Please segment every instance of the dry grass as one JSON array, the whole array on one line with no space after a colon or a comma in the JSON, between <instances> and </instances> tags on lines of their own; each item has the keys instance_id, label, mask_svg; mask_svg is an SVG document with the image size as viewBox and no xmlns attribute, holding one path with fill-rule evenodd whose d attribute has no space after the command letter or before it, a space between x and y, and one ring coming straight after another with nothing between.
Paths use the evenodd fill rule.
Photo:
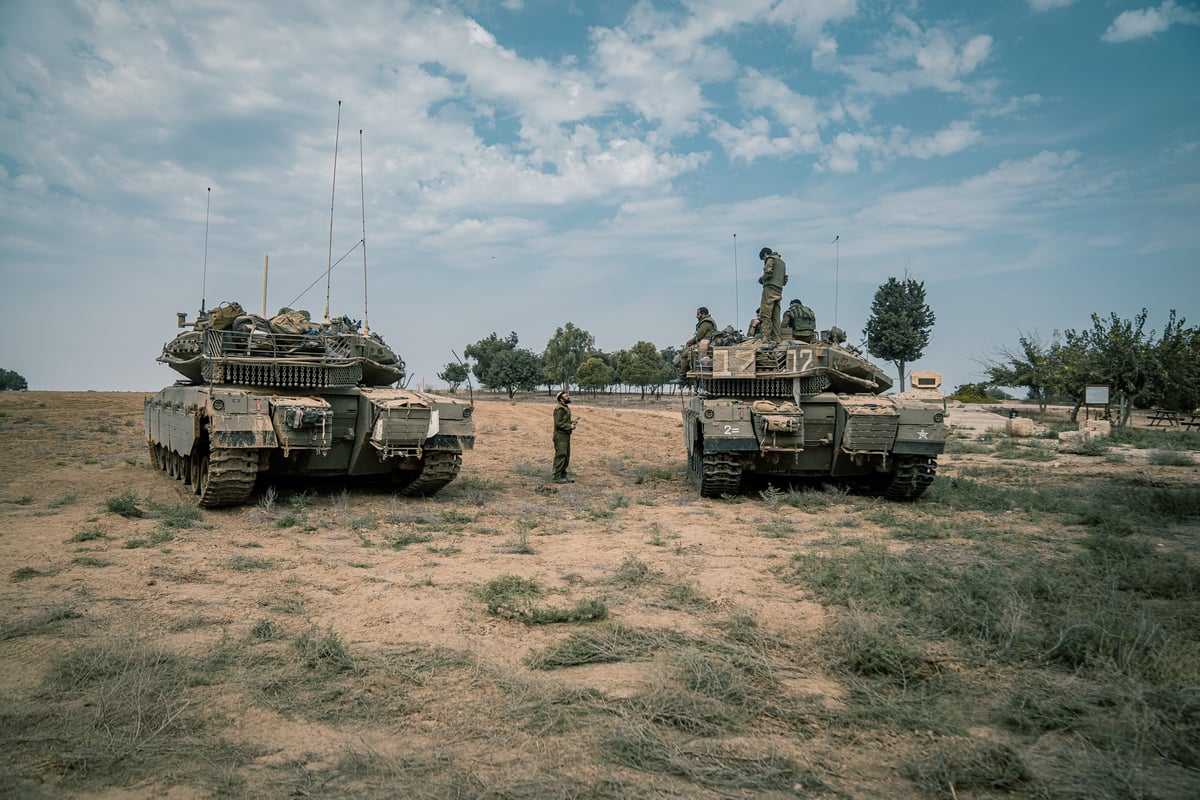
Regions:
<instances>
[{"instance_id":1,"label":"dry grass","mask_svg":"<svg viewBox=\"0 0 1200 800\"><path fill-rule=\"evenodd\" d=\"M481 444L464 458L463 476L433 499L407 500L380 488L296 482L265 488L247 508L196 513L186 492L148 467L139 431L140 397L4 398L0 444L25 460L0 464L0 511L4 518L0 669L0 797L124 796L511 798L947 797L1190 798L1200 795L1200 565L1200 488L1185 440L1144 450L1136 470L1095 457L1082 466L1046 460L1047 446L964 442L921 502L899 507L820 485L763 487L755 494L701 501L683 479L676 405L581 405L575 485L549 485L547 403L481 403Z\"/></svg>"}]
</instances>

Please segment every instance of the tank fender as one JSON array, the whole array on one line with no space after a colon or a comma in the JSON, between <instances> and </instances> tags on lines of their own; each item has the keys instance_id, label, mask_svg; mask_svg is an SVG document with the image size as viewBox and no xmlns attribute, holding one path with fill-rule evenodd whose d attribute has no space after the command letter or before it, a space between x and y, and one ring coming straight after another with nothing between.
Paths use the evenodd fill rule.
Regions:
<instances>
[{"instance_id":1,"label":"tank fender","mask_svg":"<svg viewBox=\"0 0 1200 800\"><path fill-rule=\"evenodd\" d=\"M705 452L756 452L760 449L757 434L755 430L753 410L750 403L734 400L723 399L705 401L699 415L702 426L701 435Z\"/></svg>"},{"instance_id":2,"label":"tank fender","mask_svg":"<svg viewBox=\"0 0 1200 800\"><path fill-rule=\"evenodd\" d=\"M266 398L243 393L214 392L210 399L208 429L212 448L273 448L278 446L278 440L270 416L270 401Z\"/></svg>"},{"instance_id":3,"label":"tank fender","mask_svg":"<svg viewBox=\"0 0 1200 800\"><path fill-rule=\"evenodd\" d=\"M467 401L430 395L423 395L436 411L438 422L438 430L430 434L430 439L436 436L439 440L448 437L458 440L460 446L465 449L472 449L474 444L474 424L473 420L474 406ZM442 449L440 445L429 442L427 446Z\"/></svg>"},{"instance_id":4,"label":"tank fender","mask_svg":"<svg viewBox=\"0 0 1200 800\"><path fill-rule=\"evenodd\" d=\"M944 413L941 408L927 404L899 405L899 422L894 452L901 454L936 456L944 451L945 447L946 430L944 422Z\"/></svg>"},{"instance_id":5,"label":"tank fender","mask_svg":"<svg viewBox=\"0 0 1200 800\"><path fill-rule=\"evenodd\" d=\"M149 441L163 446L168 450L185 456L190 454L195 443L199 438L201 429L199 407L193 403L169 402L159 398L148 398L144 403L144 425Z\"/></svg>"}]
</instances>

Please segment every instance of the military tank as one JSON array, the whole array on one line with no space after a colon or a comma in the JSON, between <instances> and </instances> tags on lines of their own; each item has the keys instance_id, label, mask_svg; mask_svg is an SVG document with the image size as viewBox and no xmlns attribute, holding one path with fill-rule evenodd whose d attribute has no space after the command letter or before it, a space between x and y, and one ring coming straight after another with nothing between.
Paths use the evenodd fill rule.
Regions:
<instances>
[{"instance_id":1,"label":"military tank","mask_svg":"<svg viewBox=\"0 0 1200 800\"><path fill-rule=\"evenodd\" d=\"M359 323L346 317L314 323L307 312L285 309L270 319L244 312L238 303L224 303L188 324L185 313L177 314L177 327L185 329L165 344L159 360L185 377L144 401L144 424L154 466L190 487L203 507L234 506L249 500L259 475L311 477L346 476L387 479L405 496L430 496L454 480L461 469L461 453L474 446L473 404L467 401L396 388L405 377L405 362L374 332L363 332Z\"/></svg>"},{"instance_id":2,"label":"military tank","mask_svg":"<svg viewBox=\"0 0 1200 800\"><path fill-rule=\"evenodd\" d=\"M689 473L703 497L740 493L751 477L781 485L797 479L834 479L895 500L915 500L930 486L935 477L937 457L945 447L944 402L930 402L930 397L904 394L884 395L893 385L889 377L851 345L837 328L823 334L815 341L784 341L775 346L758 339L745 339L729 329L701 345L683 377L697 392L682 410Z\"/></svg>"}]
</instances>

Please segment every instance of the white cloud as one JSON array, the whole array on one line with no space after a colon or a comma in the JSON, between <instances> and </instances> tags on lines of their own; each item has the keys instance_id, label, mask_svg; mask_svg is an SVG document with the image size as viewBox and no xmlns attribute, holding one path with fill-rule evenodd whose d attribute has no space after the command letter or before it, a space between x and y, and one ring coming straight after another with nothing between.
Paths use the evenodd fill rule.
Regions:
<instances>
[{"instance_id":1,"label":"white cloud","mask_svg":"<svg viewBox=\"0 0 1200 800\"><path fill-rule=\"evenodd\" d=\"M953 231L956 237L964 239L979 231L999 232L1019 219L1029 225L1048 204L1060 202L1062 196L1085 191L1073 178L1071 170L1079 155L1069 151L1064 153L1044 152L1030 158L1004 162L985 174L967 178L956 184L941 186L936 185L887 195L860 213L857 220L864 224L908 225L921 228Z\"/></svg>"},{"instance_id":2,"label":"white cloud","mask_svg":"<svg viewBox=\"0 0 1200 800\"><path fill-rule=\"evenodd\" d=\"M1072 5L1077 0L1026 0L1030 8L1035 13L1040 13L1059 8L1063 8Z\"/></svg>"},{"instance_id":3,"label":"white cloud","mask_svg":"<svg viewBox=\"0 0 1200 800\"><path fill-rule=\"evenodd\" d=\"M1165 31L1173 24L1200 25L1200 12L1192 9L1179 7L1173 0L1165 0L1159 7L1127 11L1117 16L1113 22L1101 37L1102 42L1121 43L1152 36Z\"/></svg>"},{"instance_id":4,"label":"white cloud","mask_svg":"<svg viewBox=\"0 0 1200 800\"><path fill-rule=\"evenodd\" d=\"M883 96L903 95L919 89L933 89L948 93L965 93L970 88L966 80L991 57L993 38L985 34L964 37L939 27L923 28L913 20L898 15L892 33L883 38L876 52L866 56L844 56L835 68L854 80L856 91Z\"/></svg>"}]
</instances>

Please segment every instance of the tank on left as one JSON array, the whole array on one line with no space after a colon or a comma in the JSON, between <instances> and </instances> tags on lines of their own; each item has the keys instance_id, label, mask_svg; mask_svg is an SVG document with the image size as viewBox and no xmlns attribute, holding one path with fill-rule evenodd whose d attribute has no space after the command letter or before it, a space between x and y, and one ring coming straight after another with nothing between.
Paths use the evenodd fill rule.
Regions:
<instances>
[{"instance_id":1,"label":"tank on left","mask_svg":"<svg viewBox=\"0 0 1200 800\"><path fill-rule=\"evenodd\" d=\"M474 445L473 404L467 400L398 388L405 377L405 362L381 337L348 317L314 322L305 311L285 309L270 319L245 312L237 303L224 303L188 323L184 314L178 314L179 334L165 345L158 359L185 377L144 401L144 424L152 462L159 469L190 487L204 508L244 504L252 495L259 476L340 477L389 480L397 491L408 496L431 496L458 477L464 452Z\"/></svg>"}]
</instances>

